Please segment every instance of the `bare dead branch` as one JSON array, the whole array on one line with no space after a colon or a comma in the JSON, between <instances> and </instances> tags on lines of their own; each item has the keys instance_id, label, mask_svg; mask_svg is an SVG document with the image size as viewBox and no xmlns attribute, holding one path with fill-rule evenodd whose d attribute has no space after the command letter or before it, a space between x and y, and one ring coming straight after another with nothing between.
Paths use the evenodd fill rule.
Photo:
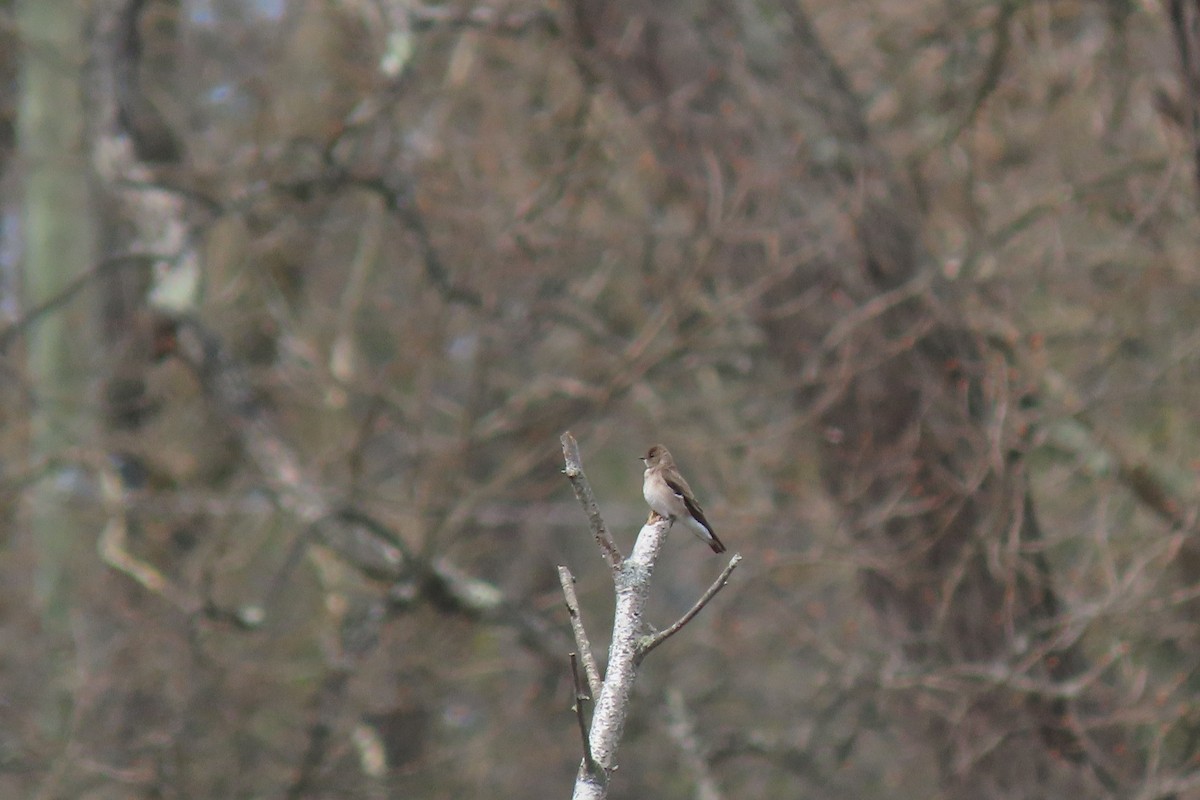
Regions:
<instances>
[{"instance_id":1,"label":"bare dead branch","mask_svg":"<svg viewBox=\"0 0 1200 800\"><path fill-rule=\"evenodd\" d=\"M730 576L742 559L740 553L734 555L723 571L691 608L681 618L668 628L652 636L644 637L639 644L637 657L639 661L666 640L678 632L696 616L715 596L726 584Z\"/></svg>"},{"instance_id":2,"label":"bare dead branch","mask_svg":"<svg viewBox=\"0 0 1200 800\"><path fill-rule=\"evenodd\" d=\"M569 431L563 433L560 439L562 446L565 464L564 472L571 484L576 496L588 517L591 531L615 576L623 562L623 557L606 527L601 516L592 490L584 472L577 443Z\"/></svg>"},{"instance_id":3,"label":"bare dead branch","mask_svg":"<svg viewBox=\"0 0 1200 800\"><path fill-rule=\"evenodd\" d=\"M630 705L639 662L638 643L644 626L643 619L653 571L670 526L669 520L660 518L642 527L629 558L624 560L615 572L616 600L613 629L604 681L593 712L589 741L595 761L601 768L600 772L592 773L581 767L576 779L572 800L598 800L607 796L608 776L616 766L615 758Z\"/></svg>"},{"instance_id":4,"label":"bare dead branch","mask_svg":"<svg viewBox=\"0 0 1200 800\"><path fill-rule=\"evenodd\" d=\"M575 697L572 711L575 711L581 738L584 757L583 764L585 769L592 775L602 775L602 770L593 757L583 710L583 703L593 699L584 691L579 672L577 654L573 652L569 654L572 672Z\"/></svg>"},{"instance_id":5,"label":"bare dead branch","mask_svg":"<svg viewBox=\"0 0 1200 800\"><path fill-rule=\"evenodd\" d=\"M601 680L581 614L574 586L576 580L568 567L559 565L558 572L564 595L579 656L583 663L592 698L598 696L602 687Z\"/></svg>"},{"instance_id":6,"label":"bare dead branch","mask_svg":"<svg viewBox=\"0 0 1200 800\"><path fill-rule=\"evenodd\" d=\"M629 558L622 559L604 525L582 469L577 443L567 431L561 438L567 474L590 521L592 532L612 567L616 594L613 629L604 679L597 694L588 743L596 769L585 762L577 774L573 795L574 800L599 800L607 796L609 775L616 767L615 757L632 700L632 692L639 664L649 651L687 624L722 587L741 558L740 554L734 556L727 567L691 610L668 630L654 637L644 637L644 613L654 569L672 521L653 514L640 530ZM572 624L579 620L570 571L560 566L559 574L570 610L573 604Z\"/></svg>"}]
</instances>

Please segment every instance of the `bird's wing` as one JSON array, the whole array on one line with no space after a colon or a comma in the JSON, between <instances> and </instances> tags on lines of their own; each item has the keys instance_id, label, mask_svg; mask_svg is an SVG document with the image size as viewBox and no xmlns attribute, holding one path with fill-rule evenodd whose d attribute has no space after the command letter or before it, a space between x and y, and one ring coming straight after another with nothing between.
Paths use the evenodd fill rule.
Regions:
<instances>
[{"instance_id":1,"label":"bird's wing","mask_svg":"<svg viewBox=\"0 0 1200 800\"><path fill-rule=\"evenodd\" d=\"M685 480L681 476L676 480L664 478L665 482L672 491L682 499L689 513L709 531L715 537L711 526L705 518L704 513Z\"/></svg>"}]
</instances>

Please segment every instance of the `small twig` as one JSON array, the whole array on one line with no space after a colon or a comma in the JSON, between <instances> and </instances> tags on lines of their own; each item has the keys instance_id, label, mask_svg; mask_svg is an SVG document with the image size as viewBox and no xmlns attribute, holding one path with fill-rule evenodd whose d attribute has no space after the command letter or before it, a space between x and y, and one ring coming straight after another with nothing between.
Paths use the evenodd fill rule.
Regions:
<instances>
[{"instance_id":1,"label":"small twig","mask_svg":"<svg viewBox=\"0 0 1200 800\"><path fill-rule=\"evenodd\" d=\"M147 253L143 254L128 253L109 257L92 266L84 273L76 277L50 297L43 300L10 324L0 329L0 353L5 353L14 341L42 318L67 304L91 284L113 272L127 268L147 268L157 260L170 260L172 256Z\"/></svg>"},{"instance_id":2,"label":"small twig","mask_svg":"<svg viewBox=\"0 0 1200 800\"><path fill-rule=\"evenodd\" d=\"M592 699L584 690L579 674L577 654L573 652L569 654L572 671L575 696L573 708L575 712L582 741L585 767L590 774L602 778L603 771L595 760L592 753L589 736L583 712L583 703Z\"/></svg>"},{"instance_id":3,"label":"small twig","mask_svg":"<svg viewBox=\"0 0 1200 800\"><path fill-rule=\"evenodd\" d=\"M589 639L582 621L578 600L574 589L575 579L568 567L559 565L558 571L580 659L582 660L588 684L592 697L598 697L602 684L598 668L593 655Z\"/></svg>"},{"instance_id":4,"label":"small twig","mask_svg":"<svg viewBox=\"0 0 1200 800\"><path fill-rule=\"evenodd\" d=\"M162 597L185 613L194 613L198 607L194 599L188 597L160 571L148 562L134 556L128 549L128 525L125 502L120 479L112 468L105 464L98 464L98 476L101 495L108 518L98 542L98 548L102 561L110 567L128 576L148 591Z\"/></svg>"},{"instance_id":5,"label":"small twig","mask_svg":"<svg viewBox=\"0 0 1200 800\"><path fill-rule=\"evenodd\" d=\"M312 795L323 766L327 763L331 742L336 742L335 735L338 716L345 704L345 698L353 671L349 665L336 665L325 675L312 698L313 718L307 730L307 744L294 778L283 794L287 800L294 800Z\"/></svg>"},{"instance_id":6,"label":"small twig","mask_svg":"<svg viewBox=\"0 0 1200 800\"><path fill-rule=\"evenodd\" d=\"M539 31L553 33L557 31L557 24L552 14L542 10L530 12L504 14L492 8L477 5L464 11L417 4L412 4L408 12L412 29L418 32L439 28L450 29L479 29L501 34L516 36Z\"/></svg>"},{"instance_id":7,"label":"small twig","mask_svg":"<svg viewBox=\"0 0 1200 800\"><path fill-rule=\"evenodd\" d=\"M599 511L598 505L589 483L584 473L577 443L569 431L563 433L560 439L565 463L564 473L570 482L577 498L582 505L588 517L591 531L615 576L624 559L611 535L607 530Z\"/></svg>"},{"instance_id":8,"label":"small twig","mask_svg":"<svg viewBox=\"0 0 1200 800\"><path fill-rule=\"evenodd\" d=\"M645 637L639 642L637 656L639 662L649 653L688 624L715 596L726 584L730 576L742 558L740 553L734 555L724 570L697 601L690 610L683 615L680 619L668 628L652 636Z\"/></svg>"}]
</instances>

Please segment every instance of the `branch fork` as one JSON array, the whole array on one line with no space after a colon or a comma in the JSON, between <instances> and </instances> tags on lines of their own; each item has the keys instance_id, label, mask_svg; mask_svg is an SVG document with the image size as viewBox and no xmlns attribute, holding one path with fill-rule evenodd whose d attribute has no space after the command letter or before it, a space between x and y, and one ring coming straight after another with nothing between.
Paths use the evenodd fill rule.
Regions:
<instances>
[{"instance_id":1,"label":"branch fork","mask_svg":"<svg viewBox=\"0 0 1200 800\"><path fill-rule=\"evenodd\" d=\"M629 709L638 666L648 654L688 624L726 584L742 558L736 553L718 577L684 615L662 632L644 634L644 612L655 565L670 527L670 520L652 514L639 533L632 552L626 559L619 551L600 514L596 500L585 475L575 439L567 431L561 439L567 477L588 518L590 530L611 570L616 596L613 630L605 674L600 674L581 615L572 573L565 565L557 568L576 644L576 653L570 654L575 691L574 709L583 741L584 758L578 771L573 796L577 800L595 800L607 796L609 774L616 768L615 756ZM590 730L584 720L582 701L595 698ZM585 692L577 661L582 663L589 693Z\"/></svg>"}]
</instances>

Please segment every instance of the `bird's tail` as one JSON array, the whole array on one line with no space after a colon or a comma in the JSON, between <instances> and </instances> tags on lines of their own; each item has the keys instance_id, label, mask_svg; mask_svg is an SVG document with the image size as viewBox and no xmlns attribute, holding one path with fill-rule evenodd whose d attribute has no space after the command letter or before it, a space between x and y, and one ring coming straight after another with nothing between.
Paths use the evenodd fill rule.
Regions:
<instances>
[{"instance_id":1,"label":"bird's tail","mask_svg":"<svg viewBox=\"0 0 1200 800\"><path fill-rule=\"evenodd\" d=\"M711 537L707 542L714 553L719 554L725 552L726 548L723 544L712 531L708 531L709 536Z\"/></svg>"}]
</instances>

